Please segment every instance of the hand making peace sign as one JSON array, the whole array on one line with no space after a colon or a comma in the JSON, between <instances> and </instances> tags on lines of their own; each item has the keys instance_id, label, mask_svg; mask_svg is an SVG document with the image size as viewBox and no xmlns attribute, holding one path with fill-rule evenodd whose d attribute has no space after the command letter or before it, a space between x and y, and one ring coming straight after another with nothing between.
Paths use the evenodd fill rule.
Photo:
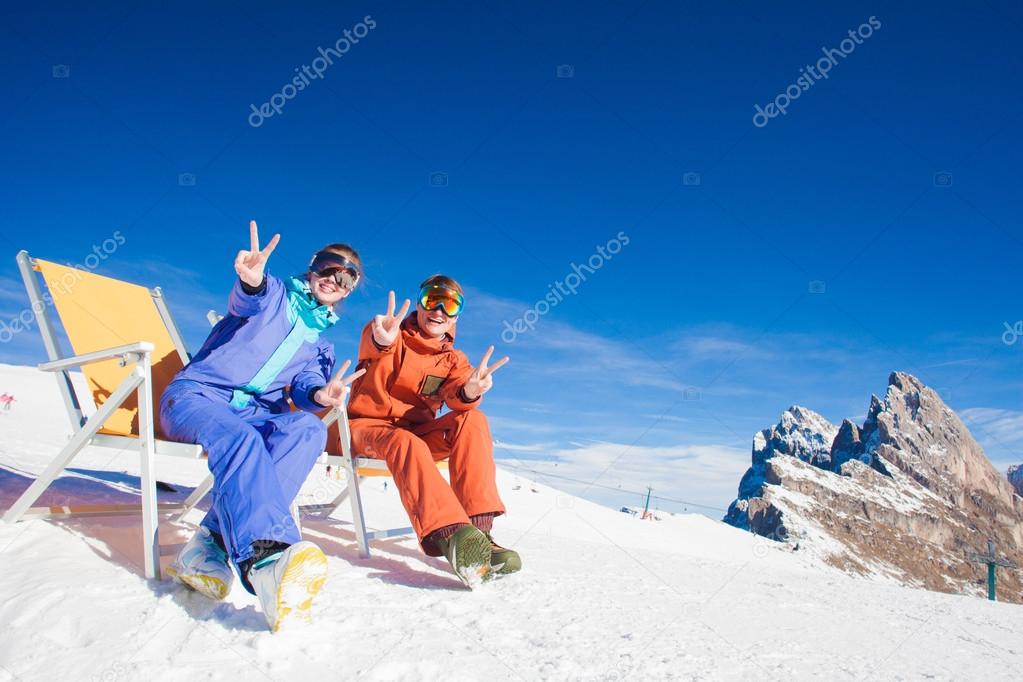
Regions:
<instances>
[{"instance_id":1,"label":"hand making peace sign","mask_svg":"<svg viewBox=\"0 0 1023 682\"><path fill-rule=\"evenodd\" d=\"M400 330L400 325L410 307L410 301L406 298L400 311L395 316L395 291L389 291L387 311L385 315L376 315L372 324L372 332L375 342L382 347L389 347L395 342Z\"/></svg>"},{"instance_id":2,"label":"hand making peace sign","mask_svg":"<svg viewBox=\"0 0 1023 682\"><path fill-rule=\"evenodd\" d=\"M280 234L275 234L266 247L260 251L257 224L253 219L250 223L250 250L239 251L234 264L236 272L241 280L251 287L257 287L263 282L265 264L280 240Z\"/></svg>"},{"instance_id":3,"label":"hand making peace sign","mask_svg":"<svg viewBox=\"0 0 1023 682\"><path fill-rule=\"evenodd\" d=\"M480 363L469 377L462 390L468 400L473 401L491 389L493 385L492 374L511 359L507 355L488 367L488 362L494 350L494 346L489 346Z\"/></svg>"},{"instance_id":4,"label":"hand making peace sign","mask_svg":"<svg viewBox=\"0 0 1023 682\"><path fill-rule=\"evenodd\" d=\"M343 376L345 371L350 367L352 361L346 360L338 370L333 378L323 387L315 392L313 396L315 402L326 407L342 407L349 388L350 383L365 373L365 369L361 369L346 377Z\"/></svg>"}]
</instances>

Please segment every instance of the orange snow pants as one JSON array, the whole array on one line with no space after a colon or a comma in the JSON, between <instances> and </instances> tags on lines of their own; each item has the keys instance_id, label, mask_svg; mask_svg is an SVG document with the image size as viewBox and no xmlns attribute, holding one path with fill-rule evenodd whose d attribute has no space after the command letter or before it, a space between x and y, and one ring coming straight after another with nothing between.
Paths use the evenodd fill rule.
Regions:
<instances>
[{"instance_id":1,"label":"orange snow pants","mask_svg":"<svg viewBox=\"0 0 1023 682\"><path fill-rule=\"evenodd\" d=\"M356 418L350 421L353 450L356 455L385 460L413 527L420 541L431 532L448 525L470 522L469 516L488 513L503 514L505 509L497 490L492 438L486 416L478 408L466 411L452 411L437 419L415 427L403 428L386 419ZM435 462L448 458L450 486L438 470Z\"/></svg>"}]
</instances>

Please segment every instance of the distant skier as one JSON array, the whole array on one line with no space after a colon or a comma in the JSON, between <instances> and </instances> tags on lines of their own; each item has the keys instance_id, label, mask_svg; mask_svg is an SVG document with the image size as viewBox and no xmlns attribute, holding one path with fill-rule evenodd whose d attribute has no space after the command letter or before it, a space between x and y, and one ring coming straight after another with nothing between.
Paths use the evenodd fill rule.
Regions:
<instances>
[{"instance_id":1,"label":"distant skier","mask_svg":"<svg viewBox=\"0 0 1023 682\"><path fill-rule=\"evenodd\" d=\"M482 396L493 386L493 373L508 361L507 357L488 365L494 347L488 348L477 368L472 367L464 353L454 348L455 326L464 304L463 289L455 280L438 274L421 283L416 310L407 316L408 299L395 315L395 295L390 292L386 315L377 315L363 330L359 354L359 367L367 373L353 384L349 412L354 450L386 461L402 501L426 555L446 557L461 580L470 587L495 575L516 572L522 567L518 553L495 544L490 534L494 518L506 511L497 491L492 439L486 416L478 409ZM434 460L449 458L450 486L438 471ZM438 418L437 412L444 404L452 411Z\"/></svg>"},{"instance_id":2,"label":"distant skier","mask_svg":"<svg viewBox=\"0 0 1023 682\"><path fill-rule=\"evenodd\" d=\"M324 447L327 430L314 412L343 404L349 383L362 372L343 378L348 361L334 374L334 347L319 336L339 320L333 308L355 288L361 276L361 262L356 250L345 244L330 244L315 254L306 273L281 280L264 272L267 261L279 242L278 234L261 250L255 221L250 223L250 250L238 252L234 265L238 277L229 298L227 316L218 323L191 362L179 372L162 396L159 414L165 435L176 441L201 444L207 453L209 470L214 474L213 503L201 526L167 571L176 579L214 599L224 599L233 584L232 562L246 590L258 596L270 628L275 632L286 617L297 615L307 619L312 600L326 579L326 557L316 545L302 539L288 509ZM290 411L288 397L301 411Z\"/></svg>"},{"instance_id":3,"label":"distant skier","mask_svg":"<svg viewBox=\"0 0 1023 682\"><path fill-rule=\"evenodd\" d=\"M5 411L10 411L12 404L16 400L14 396L5 392L0 398L0 407Z\"/></svg>"}]
</instances>

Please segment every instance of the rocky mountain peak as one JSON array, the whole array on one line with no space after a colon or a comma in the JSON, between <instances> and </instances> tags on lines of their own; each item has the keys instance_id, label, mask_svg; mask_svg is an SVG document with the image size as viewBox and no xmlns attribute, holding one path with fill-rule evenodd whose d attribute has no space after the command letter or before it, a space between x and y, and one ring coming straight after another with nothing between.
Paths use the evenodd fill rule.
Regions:
<instances>
[{"instance_id":1,"label":"rocky mountain peak","mask_svg":"<svg viewBox=\"0 0 1023 682\"><path fill-rule=\"evenodd\" d=\"M998 474L962 421L935 392L917 378L904 372L891 372L883 399L873 394L862 428L846 418L838 428L809 408L794 406L783 412L778 424L755 435L752 463L724 520L728 523L817 552L832 563L851 571L882 573L910 583L946 591L973 591L978 568L965 559L968 551L985 551L988 538L995 540L1000 552L1023 564L1023 499L1013 491L1023 489L1023 467L1010 468L1009 479ZM1023 588L1016 574L1007 574L1005 585L1013 601L1023 601Z\"/></svg>"},{"instance_id":2,"label":"rocky mountain peak","mask_svg":"<svg viewBox=\"0 0 1023 682\"><path fill-rule=\"evenodd\" d=\"M832 444L831 451L831 468L835 471L840 471L842 466L848 461L853 460L863 461L869 464L870 456L865 454L865 446L863 442L860 429L850 419L844 419Z\"/></svg>"},{"instance_id":3,"label":"rocky mountain peak","mask_svg":"<svg viewBox=\"0 0 1023 682\"><path fill-rule=\"evenodd\" d=\"M962 421L944 402L937 393L909 374L894 371L890 376L887 394L874 418L877 436L871 447L875 455L894 465L925 487L956 505L963 505L967 491L981 491L991 497L1005 497L1009 491L1009 484L993 467Z\"/></svg>"}]
</instances>

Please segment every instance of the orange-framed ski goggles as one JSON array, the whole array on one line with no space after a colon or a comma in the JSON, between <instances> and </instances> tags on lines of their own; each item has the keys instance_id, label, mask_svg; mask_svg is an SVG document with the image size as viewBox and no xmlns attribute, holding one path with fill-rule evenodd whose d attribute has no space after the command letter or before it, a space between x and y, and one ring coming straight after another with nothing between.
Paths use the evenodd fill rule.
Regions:
<instances>
[{"instance_id":1,"label":"orange-framed ski goggles","mask_svg":"<svg viewBox=\"0 0 1023 682\"><path fill-rule=\"evenodd\" d=\"M419 304L425 309L429 311L440 309L449 317L456 317L462 312L464 305L464 298L461 293L451 288L439 285L432 285L421 288L418 297Z\"/></svg>"}]
</instances>

